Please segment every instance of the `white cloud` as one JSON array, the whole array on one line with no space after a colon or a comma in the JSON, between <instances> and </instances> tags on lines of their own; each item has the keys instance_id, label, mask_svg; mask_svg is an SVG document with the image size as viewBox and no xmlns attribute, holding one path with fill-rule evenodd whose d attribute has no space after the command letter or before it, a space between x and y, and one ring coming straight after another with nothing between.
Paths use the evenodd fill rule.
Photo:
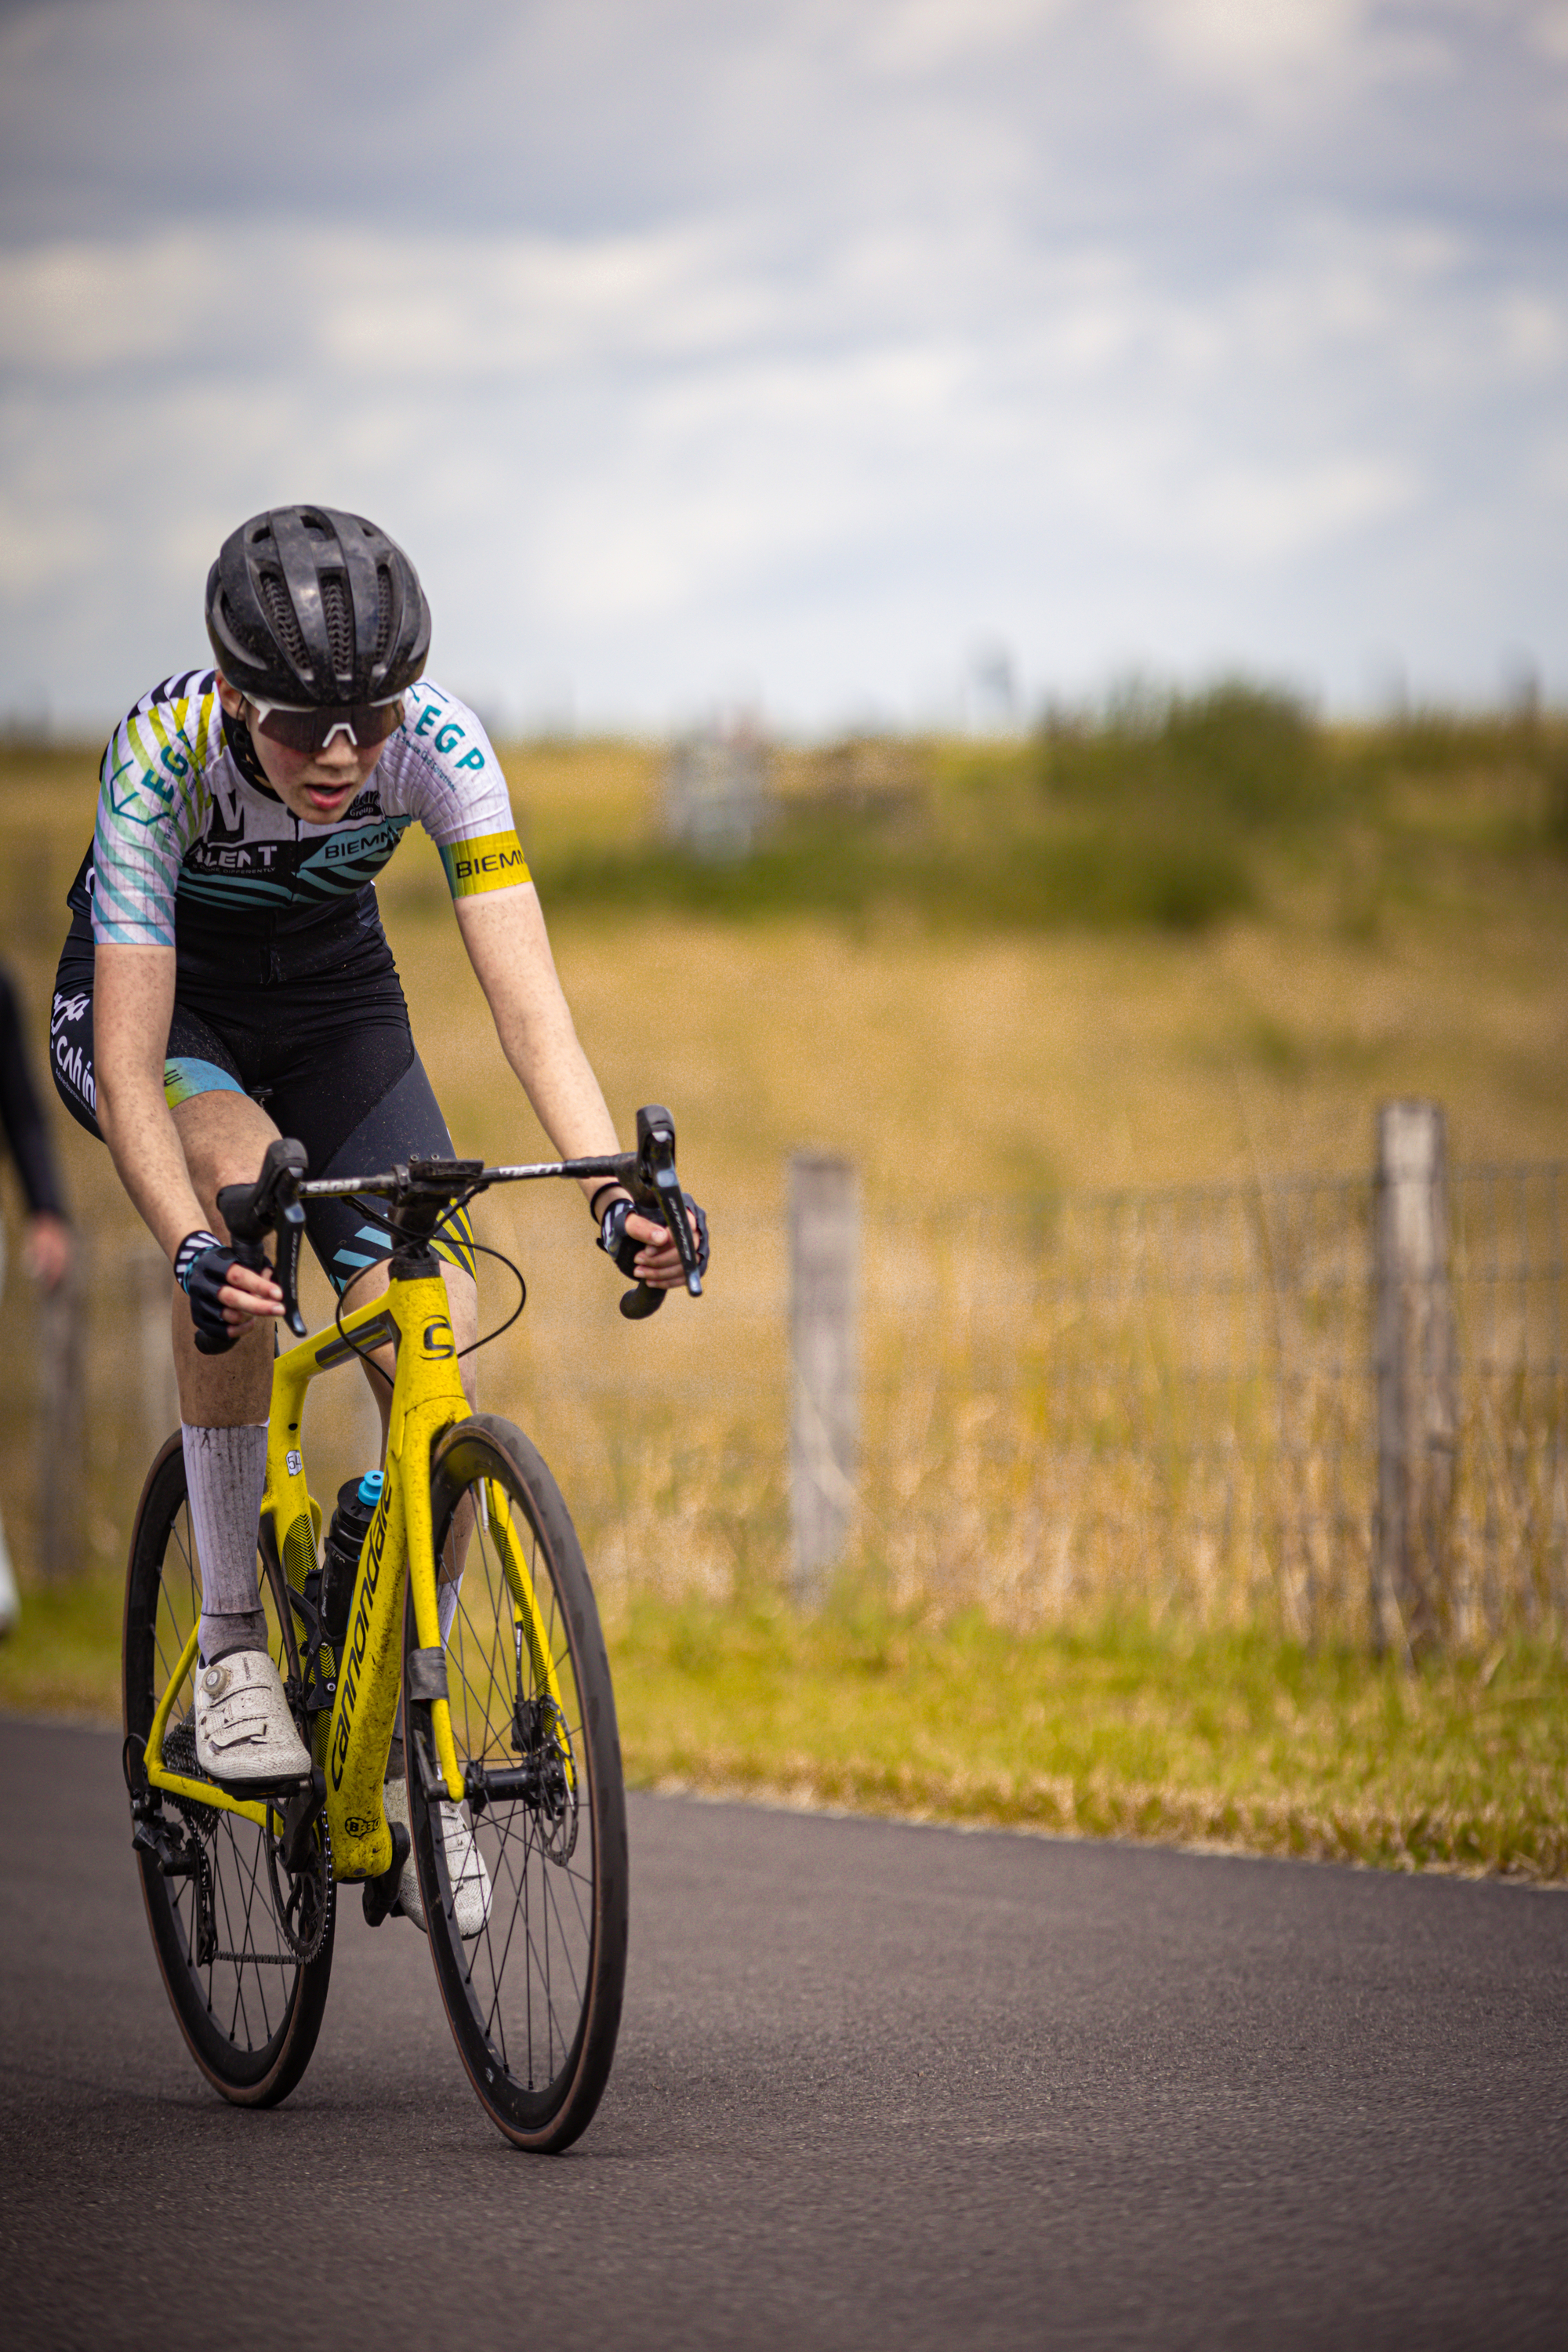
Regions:
<instances>
[{"instance_id":1,"label":"white cloud","mask_svg":"<svg viewBox=\"0 0 1568 2352\"><path fill-rule=\"evenodd\" d=\"M1529 21L1528 33L1531 43L1542 55L1557 61L1568 62L1568 6L1562 5L1562 0L1552 0L1552 5L1535 8Z\"/></svg>"},{"instance_id":2,"label":"white cloud","mask_svg":"<svg viewBox=\"0 0 1568 2352\"><path fill-rule=\"evenodd\" d=\"M1369 0L1145 0L1143 21L1153 45L1180 72L1233 86L1249 87L1306 73L1342 72L1362 47L1373 11Z\"/></svg>"},{"instance_id":3,"label":"white cloud","mask_svg":"<svg viewBox=\"0 0 1568 2352\"><path fill-rule=\"evenodd\" d=\"M1015 51L1027 36L1039 32L1073 5L1073 0L894 0L892 5L869 11L864 50L871 64L903 74L929 74L973 57Z\"/></svg>"},{"instance_id":4,"label":"white cloud","mask_svg":"<svg viewBox=\"0 0 1568 2352\"><path fill-rule=\"evenodd\" d=\"M868 0L863 10L788 0L738 12L699 0L543 0L526 10L475 0L465 36L333 118L331 156L289 97L304 68L337 74L352 26L287 0L265 16L228 0L74 1L0 29L0 134L14 159L0 204L0 705L47 690L104 708L199 648L199 583L219 536L275 497L325 496L375 514L409 543L431 582L444 674L518 706L541 675L575 678L580 709L664 715L738 671L803 718L857 692L895 705L987 628L1008 636L1037 687L1137 654L1176 666L1233 655L1346 685L1408 610L1433 667L1462 667L1497 637L1549 650L1568 620L1559 560L1568 287L1550 113L1568 82L1550 56L1560 11L1365 0ZM226 99L237 69L278 142L266 159L236 140ZM177 82L180 138L161 142L126 131L163 121ZM416 21L404 0L386 0L390 47Z\"/></svg>"}]
</instances>

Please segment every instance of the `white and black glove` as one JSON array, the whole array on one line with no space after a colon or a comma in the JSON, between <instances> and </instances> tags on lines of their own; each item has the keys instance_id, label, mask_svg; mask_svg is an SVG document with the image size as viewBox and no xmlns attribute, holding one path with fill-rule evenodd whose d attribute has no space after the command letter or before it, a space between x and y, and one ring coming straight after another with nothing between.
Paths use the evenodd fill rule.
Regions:
<instances>
[{"instance_id":1,"label":"white and black glove","mask_svg":"<svg viewBox=\"0 0 1568 2352\"><path fill-rule=\"evenodd\" d=\"M258 1251L228 1246L209 1232L200 1228L188 1234L180 1244L174 1262L174 1278L189 1299L197 1350L208 1356L225 1352L237 1344L243 1332L230 1331L218 1298L236 1264L258 1269L267 1262Z\"/></svg>"},{"instance_id":2,"label":"white and black glove","mask_svg":"<svg viewBox=\"0 0 1568 2352\"><path fill-rule=\"evenodd\" d=\"M611 1256L620 1272L629 1279L636 1279L636 1259L644 1249L653 1245L627 1234L626 1228L628 1216L638 1213L658 1225L663 1223L657 1211L645 1208L624 1196L611 1202L599 1220L599 1247ZM710 1238L706 1214L688 1192L681 1195L690 1223L695 1229L698 1274L705 1276L710 1260Z\"/></svg>"}]
</instances>

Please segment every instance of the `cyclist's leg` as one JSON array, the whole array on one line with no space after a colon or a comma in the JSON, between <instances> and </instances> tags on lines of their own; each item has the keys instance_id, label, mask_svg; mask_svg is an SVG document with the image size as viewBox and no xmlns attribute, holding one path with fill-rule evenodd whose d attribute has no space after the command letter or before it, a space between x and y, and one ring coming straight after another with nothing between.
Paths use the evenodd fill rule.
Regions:
<instances>
[{"instance_id":1,"label":"cyclist's leg","mask_svg":"<svg viewBox=\"0 0 1568 2352\"><path fill-rule=\"evenodd\" d=\"M233 1350L215 1358L195 1351L188 1302L176 1289L172 1304L172 1338L178 1383L191 1515L203 1576L201 1652L205 1661L265 1646L265 1623L257 1591L256 1526L265 1475L266 1427L271 1388L272 1322L259 1320ZM226 1182L250 1181L276 1129L245 1091L242 1066L229 1040L187 1004L177 1001L165 1051L165 1094L205 1219L214 1232L225 1232L215 1203L216 1192ZM77 1123L101 1140L96 1115L92 1013L94 967L90 933L74 924L61 959L52 1009L50 1066L57 1090Z\"/></svg>"},{"instance_id":2,"label":"cyclist's leg","mask_svg":"<svg viewBox=\"0 0 1568 2352\"><path fill-rule=\"evenodd\" d=\"M190 1510L202 1571L203 1599L198 1643L202 1666L195 1698L196 1757L203 1768L225 1779L302 1778L310 1773L310 1756L291 1717L279 1673L268 1654L267 1622L258 1591L257 1531L265 1483L275 1328L272 1318L255 1318L232 1349L213 1358L197 1351L189 1304L177 1289L173 1303L173 1328ZM216 1199L224 1185L251 1181L276 1129L264 1111L213 1063L172 1057L165 1067L165 1088L193 1185L211 1230L227 1238Z\"/></svg>"},{"instance_id":3,"label":"cyclist's leg","mask_svg":"<svg viewBox=\"0 0 1568 2352\"><path fill-rule=\"evenodd\" d=\"M369 1052L390 1074L385 1089L347 1132L333 1133L333 1118L343 1097L342 1046L322 1054L308 1073L275 1087L268 1102L286 1132L298 1135L310 1154L312 1173L325 1177L371 1172L416 1157L449 1157L453 1150L450 1135L413 1043L399 1003L394 1014L365 1022L348 1042L362 1077ZM385 1292L393 1243L376 1201L353 1198L309 1203L306 1226L314 1252L346 1307L360 1307ZM437 1238L463 1383L472 1410L476 1402L472 1345L477 1336L477 1301L470 1232L465 1214ZM394 1351L388 1346L375 1352L365 1370L380 1412L384 1444Z\"/></svg>"},{"instance_id":4,"label":"cyclist's leg","mask_svg":"<svg viewBox=\"0 0 1568 2352\"><path fill-rule=\"evenodd\" d=\"M331 1053L319 1057L308 1071L277 1086L268 1102L284 1126L307 1144L314 1171L325 1176L371 1173L414 1157L450 1157L453 1149L448 1130L413 1044L400 996L363 1009L353 1041L353 1075L363 1086L365 1068L378 1066L389 1076L384 1090L344 1134L338 1111L349 1069L335 1076ZM346 1307L368 1304L387 1290L393 1241L373 1198L308 1203L307 1229L315 1253ZM436 1240L465 1391L473 1410L477 1299L470 1232L465 1215ZM465 1818L452 1808L447 1848L453 1884L460 1888L466 1932L478 1932L490 1899L488 1876ZM455 1517L461 1521L437 1563L437 1612L442 1645L449 1642L456 1618L473 1509L465 1497ZM386 1818L406 1827L409 1820L401 1697L386 1762ZM384 1451L395 1353L389 1346L374 1351L364 1368L381 1418ZM424 1924L418 1873L410 1853L400 1884L400 1907L417 1923Z\"/></svg>"},{"instance_id":5,"label":"cyclist's leg","mask_svg":"<svg viewBox=\"0 0 1568 2352\"><path fill-rule=\"evenodd\" d=\"M308 1769L308 1760L295 1735L274 1675L264 1668L268 1630L257 1587L257 1527L265 1482L275 1327L271 1318L256 1318L232 1349L215 1357L197 1352L188 1301L176 1289L171 1310L191 1515L202 1571L201 1660L207 1667L233 1658L234 1686L213 1694L211 1723L200 1712L209 1704L205 1680L198 1695L198 1752L214 1770L220 1749L232 1737L246 1762L233 1769ZM225 1184L250 1181L276 1130L264 1112L235 1086L219 1087L188 1066L182 1075L188 1090L171 1105L191 1179L210 1230L226 1236L216 1197ZM168 1093L177 1092L172 1067Z\"/></svg>"}]
</instances>

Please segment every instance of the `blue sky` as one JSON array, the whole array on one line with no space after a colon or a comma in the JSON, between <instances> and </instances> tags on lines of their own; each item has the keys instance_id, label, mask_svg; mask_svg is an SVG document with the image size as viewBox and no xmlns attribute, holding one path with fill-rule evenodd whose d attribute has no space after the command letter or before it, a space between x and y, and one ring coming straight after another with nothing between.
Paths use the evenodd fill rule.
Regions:
<instances>
[{"instance_id":1,"label":"blue sky","mask_svg":"<svg viewBox=\"0 0 1568 2352\"><path fill-rule=\"evenodd\" d=\"M1568 700L1568 5L1562 0L471 0L448 11L325 0L0 0L0 711L96 726L163 671L202 658L201 583L224 531L268 502L311 497L367 511L402 539L424 572L437 616L433 673L506 723L665 727L736 702L796 730L975 716L975 675L1005 653L1025 710L1138 668L1188 681L1239 666L1352 709L1386 698L1491 701L1526 668Z\"/></svg>"}]
</instances>

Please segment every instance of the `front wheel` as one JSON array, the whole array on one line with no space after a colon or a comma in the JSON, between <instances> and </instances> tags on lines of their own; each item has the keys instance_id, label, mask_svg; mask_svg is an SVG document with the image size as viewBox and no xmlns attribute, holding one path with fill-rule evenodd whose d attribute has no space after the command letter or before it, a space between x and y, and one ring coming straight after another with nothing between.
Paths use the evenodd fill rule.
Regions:
<instances>
[{"instance_id":1,"label":"front wheel","mask_svg":"<svg viewBox=\"0 0 1568 2352\"><path fill-rule=\"evenodd\" d=\"M406 1612L405 1688L410 1827L440 1992L463 2063L481 2103L509 2140L535 2152L562 2150L580 2135L597 2108L612 2063L624 1994L628 1904L625 1797L610 1673L592 1591L572 1521L550 1472L531 1442L510 1423L484 1414L458 1424L439 1444L432 1466L432 1530L441 1580L461 1579L445 1664L454 1739L468 1797L459 1810L426 1796L425 1775L432 1764L430 1661L417 1650L411 1604ZM470 1829L484 1879L465 1849Z\"/></svg>"}]
</instances>

